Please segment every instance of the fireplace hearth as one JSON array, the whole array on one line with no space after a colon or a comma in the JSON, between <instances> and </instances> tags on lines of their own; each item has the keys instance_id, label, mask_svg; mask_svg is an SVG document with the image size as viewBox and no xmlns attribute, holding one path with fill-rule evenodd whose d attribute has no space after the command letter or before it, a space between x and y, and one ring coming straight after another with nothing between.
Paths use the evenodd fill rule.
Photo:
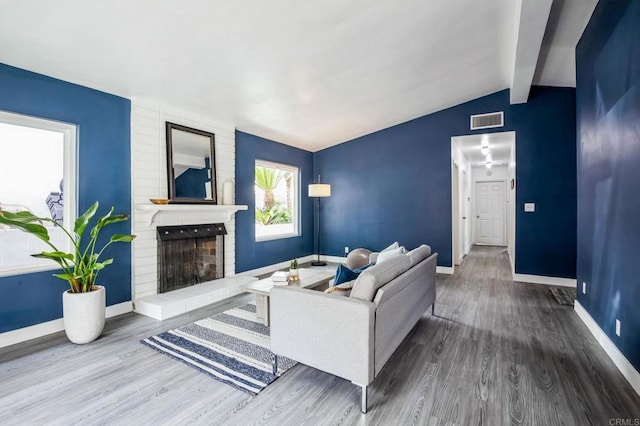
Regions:
<instances>
[{"instance_id":1,"label":"fireplace hearth","mask_svg":"<svg viewBox=\"0 0 640 426\"><path fill-rule=\"evenodd\" d=\"M158 261L158 293L164 293L224 277L224 236L227 232L224 223L157 227Z\"/></svg>"}]
</instances>

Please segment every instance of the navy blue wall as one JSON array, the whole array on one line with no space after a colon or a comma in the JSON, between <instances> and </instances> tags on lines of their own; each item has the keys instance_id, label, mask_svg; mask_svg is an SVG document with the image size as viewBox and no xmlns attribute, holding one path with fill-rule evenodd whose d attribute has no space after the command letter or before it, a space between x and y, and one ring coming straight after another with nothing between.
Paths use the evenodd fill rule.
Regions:
<instances>
[{"instance_id":1,"label":"navy blue wall","mask_svg":"<svg viewBox=\"0 0 640 426\"><path fill-rule=\"evenodd\" d=\"M130 179L130 101L126 99L4 65L0 63L0 110L72 123L78 125L78 179L78 210L82 212L98 199L101 204L100 214L113 205L118 213L130 213L131 206ZM62 317L62 292L68 288L66 282L53 277L51 271L0 278L0 332L21 328ZM115 258L115 265L107 268L100 274L99 282L106 286L107 306L131 300L131 249L129 244L113 245L105 254ZM111 232L130 233L130 222L112 225Z\"/></svg>"},{"instance_id":2,"label":"navy blue wall","mask_svg":"<svg viewBox=\"0 0 640 426\"><path fill-rule=\"evenodd\" d=\"M409 249L423 243L430 244L439 254L439 265L451 267L451 137L488 131L469 131L469 115L497 111L505 112L505 126L497 131L516 131L516 179L517 183L516 240L516 271L520 273L575 278L576 246L576 203L575 90L570 88L533 87L528 104L510 105L508 89L328 148L314 154L315 174L320 173L325 182L332 184L332 197L325 199L322 213L321 254L344 256L344 247L365 247L378 250L397 240ZM536 202L536 212L524 214L524 202Z\"/></svg>"},{"instance_id":3,"label":"navy blue wall","mask_svg":"<svg viewBox=\"0 0 640 426\"><path fill-rule=\"evenodd\" d=\"M640 1L599 2L577 47L578 184L578 283L587 282L587 295L578 292L578 300L635 367L640 370L640 312L637 306L640 296L640 280L636 263L640 255L640 193L638 186L640 173ZM621 338L615 335L615 319L622 321Z\"/></svg>"},{"instance_id":4,"label":"navy blue wall","mask_svg":"<svg viewBox=\"0 0 640 426\"><path fill-rule=\"evenodd\" d=\"M313 181L313 153L295 148L236 130L236 195L236 203L242 205L248 205L248 211L241 211L236 214L236 271L241 272L289 260L295 257L302 257L313 253L313 200L307 197L307 185ZM291 165L299 168L300 198L301 206L300 236L296 237L260 242L255 241L255 160L262 160Z\"/></svg>"}]
</instances>

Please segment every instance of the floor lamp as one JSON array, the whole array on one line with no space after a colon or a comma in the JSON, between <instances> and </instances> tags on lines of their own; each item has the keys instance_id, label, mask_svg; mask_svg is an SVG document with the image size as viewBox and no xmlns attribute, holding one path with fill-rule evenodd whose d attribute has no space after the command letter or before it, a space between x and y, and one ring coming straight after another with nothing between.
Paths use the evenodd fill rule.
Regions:
<instances>
[{"instance_id":1,"label":"floor lamp","mask_svg":"<svg viewBox=\"0 0 640 426\"><path fill-rule=\"evenodd\" d=\"M308 196L313 198L317 198L317 226L316 230L317 238L317 260L310 263L313 266L325 266L326 262L320 260L320 198L327 197L331 196L331 185L327 184L320 184L320 175L318 175L318 179L317 183L311 184L308 185Z\"/></svg>"}]
</instances>

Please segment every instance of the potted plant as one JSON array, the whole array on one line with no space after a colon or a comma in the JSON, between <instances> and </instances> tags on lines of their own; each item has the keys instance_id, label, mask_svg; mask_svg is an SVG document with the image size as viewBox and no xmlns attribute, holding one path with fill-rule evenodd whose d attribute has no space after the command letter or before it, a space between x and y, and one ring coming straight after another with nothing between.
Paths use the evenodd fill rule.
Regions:
<instances>
[{"instance_id":1,"label":"potted plant","mask_svg":"<svg viewBox=\"0 0 640 426\"><path fill-rule=\"evenodd\" d=\"M114 243L122 242L130 243L136 235L114 234L100 249L96 248L98 237L102 229L108 225L128 220L128 216L124 214L113 215L113 206L107 214L98 219L89 232L90 239L84 243L83 235L95 216L100 203L96 202L76 220L72 234L52 218L38 217L26 210L15 213L0 211L0 224L9 225L36 236L52 248L52 251L33 254L34 257L50 259L58 264L62 269L62 273L57 273L53 276L68 281L70 289L63 293L63 314L65 331L70 341L79 344L88 343L99 337L104 327L106 304L105 287L95 284L99 273L105 267L113 263L113 259L101 260L101 256L107 247ZM51 243L48 231L42 222L49 222L63 230L71 242L73 252L67 253L57 248Z\"/></svg>"},{"instance_id":2,"label":"potted plant","mask_svg":"<svg viewBox=\"0 0 640 426\"><path fill-rule=\"evenodd\" d=\"M298 262L297 257L290 262L290 267L289 276L291 280L298 280L299 278Z\"/></svg>"}]
</instances>

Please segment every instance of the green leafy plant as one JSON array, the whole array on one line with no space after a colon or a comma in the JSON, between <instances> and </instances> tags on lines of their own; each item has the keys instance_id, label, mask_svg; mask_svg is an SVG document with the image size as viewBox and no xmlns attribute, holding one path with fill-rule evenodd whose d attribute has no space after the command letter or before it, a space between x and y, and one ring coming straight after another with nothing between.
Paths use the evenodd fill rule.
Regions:
<instances>
[{"instance_id":1,"label":"green leafy plant","mask_svg":"<svg viewBox=\"0 0 640 426\"><path fill-rule=\"evenodd\" d=\"M298 262L297 258L295 258L291 261L290 265L290 269L298 269Z\"/></svg>"},{"instance_id":2,"label":"green leafy plant","mask_svg":"<svg viewBox=\"0 0 640 426\"><path fill-rule=\"evenodd\" d=\"M281 204L277 203L268 209L256 209L256 223L263 225L285 224L292 223L292 216L291 211L285 208Z\"/></svg>"},{"instance_id":3,"label":"green leafy plant","mask_svg":"<svg viewBox=\"0 0 640 426\"><path fill-rule=\"evenodd\" d=\"M255 172L255 185L265 193L264 204L264 210L268 211L272 209L276 203L274 195L274 191L285 176L285 173L274 169L262 167L256 167Z\"/></svg>"},{"instance_id":4,"label":"green leafy plant","mask_svg":"<svg viewBox=\"0 0 640 426\"><path fill-rule=\"evenodd\" d=\"M101 256L107 247L114 243L124 242L129 243L136 237L135 235L117 234L112 235L109 240L101 249L97 250L96 245L99 234L104 227L118 222L127 221L128 214L113 215L113 206L107 214L98 219L90 231L90 239L84 245L82 240L85 231L93 219L99 206L97 200L91 207L75 220L73 235L58 223L50 218L38 217L27 211L22 211L15 213L0 211L0 223L14 227L38 237L54 250L31 255L34 257L50 259L58 264L64 272L53 276L68 281L71 293L82 293L92 291L99 272L105 267L113 263L113 258L100 261ZM47 228L41 224L44 222L49 222L63 230L72 243L73 253L68 253L58 249L51 242Z\"/></svg>"}]
</instances>

